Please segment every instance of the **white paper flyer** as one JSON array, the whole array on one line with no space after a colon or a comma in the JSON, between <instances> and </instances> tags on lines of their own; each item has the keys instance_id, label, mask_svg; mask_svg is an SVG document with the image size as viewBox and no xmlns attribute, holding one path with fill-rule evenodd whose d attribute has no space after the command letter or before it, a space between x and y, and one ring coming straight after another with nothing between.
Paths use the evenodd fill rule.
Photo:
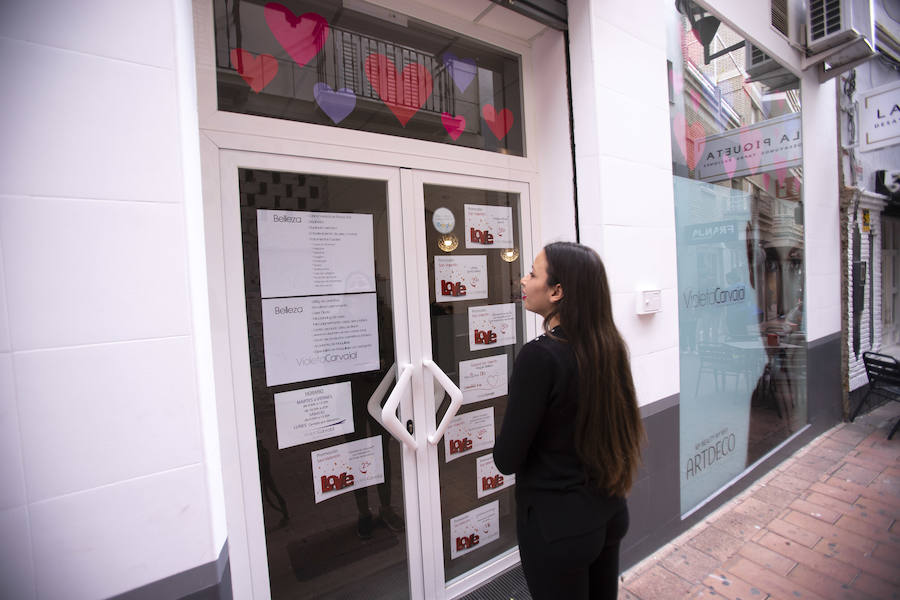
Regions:
<instances>
[{"instance_id":1,"label":"white paper flyer","mask_svg":"<svg viewBox=\"0 0 900 600\"><path fill-rule=\"evenodd\" d=\"M363 214L271 210L257 209L258 244L261 296L265 298L364 292L375 292L373 226L373 215Z\"/></svg>"},{"instance_id":2,"label":"white paper flyer","mask_svg":"<svg viewBox=\"0 0 900 600\"><path fill-rule=\"evenodd\" d=\"M499 501L497 500L450 519L450 538L451 560L456 558L498 539L500 535L499 526Z\"/></svg>"},{"instance_id":3,"label":"white paper flyer","mask_svg":"<svg viewBox=\"0 0 900 600\"><path fill-rule=\"evenodd\" d=\"M463 394L463 403L467 404L502 396L507 395L508 391L508 385L507 354L492 356L459 362L459 386Z\"/></svg>"},{"instance_id":4,"label":"white paper flyer","mask_svg":"<svg viewBox=\"0 0 900 600\"><path fill-rule=\"evenodd\" d=\"M512 207L464 204L464 211L466 248L514 248L513 237Z\"/></svg>"},{"instance_id":5,"label":"white paper flyer","mask_svg":"<svg viewBox=\"0 0 900 600\"><path fill-rule=\"evenodd\" d=\"M476 458L476 483L477 495L478 499L511 486L515 484L515 474L505 475L498 471L493 460L492 453Z\"/></svg>"},{"instance_id":6,"label":"white paper flyer","mask_svg":"<svg viewBox=\"0 0 900 600\"><path fill-rule=\"evenodd\" d=\"M352 409L351 383L349 381L335 384L277 393L274 395L275 403L276 429L279 449L286 448L353 432L354 428Z\"/></svg>"},{"instance_id":7,"label":"white paper flyer","mask_svg":"<svg viewBox=\"0 0 900 600\"><path fill-rule=\"evenodd\" d=\"M375 293L271 299L262 299L263 328L267 386L312 380L330 376L375 370L379 368L378 325Z\"/></svg>"},{"instance_id":8,"label":"white paper flyer","mask_svg":"<svg viewBox=\"0 0 900 600\"><path fill-rule=\"evenodd\" d=\"M346 492L385 482L382 449L382 440L381 435L350 442L311 452L312 471L315 502L318 503Z\"/></svg>"},{"instance_id":9,"label":"white paper flyer","mask_svg":"<svg viewBox=\"0 0 900 600\"><path fill-rule=\"evenodd\" d=\"M483 255L460 255L458 256L435 256L435 297L437 302L458 301L484 299L488 298L487 256Z\"/></svg>"},{"instance_id":10,"label":"white paper flyer","mask_svg":"<svg viewBox=\"0 0 900 600\"><path fill-rule=\"evenodd\" d=\"M494 411L493 407L486 408L458 415L451 420L444 437L445 461L449 462L459 457L493 447L495 442Z\"/></svg>"},{"instance_id":11,"label":"white paper flyer","mask_svg":"<svg viewBox=\"0 0 900 600\"><path fill-rule=\"evenodd\" d=\"M516 343L516 305L512 303L481 306L468 308L469 340L470 351L482 350L501 346L512 345Z\"/></svg>"}]
</instances>

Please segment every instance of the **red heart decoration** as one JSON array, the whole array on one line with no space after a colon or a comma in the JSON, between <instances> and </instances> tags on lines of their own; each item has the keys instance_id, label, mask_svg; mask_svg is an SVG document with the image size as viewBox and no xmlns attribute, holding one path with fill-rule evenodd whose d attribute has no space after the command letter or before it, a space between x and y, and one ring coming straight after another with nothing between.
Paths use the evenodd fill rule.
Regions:
<instances>
[{"instance_id":1,"label":"red heart decoration","mask_svg":"<svg viewBox=\"0 0 900 600\"><path fill-rule=\"evenodd\" d=\"M393 113L404 128L414 114L420 109L431 94L433 89L433 77L426 67L419 63L411 63L404 67L402 73L398 73L393 61L384 55L376 53L368 56L365 62L365 72L371 84L382 100Z\"/></svg>"},{"instance_id":2,"label":"red heart decoration","mask_svg":"<svg viewBox=\"0 0 900 600\"><path fill-rule=\"evenodd\" d=\"M251 53L240 48L232 49L230 55L232 64L236 69L238 73L250 86L253 91L258 93L270 83L277 73L278 69L278 62L272 55L264 54L256 56Z\"/></svg>"},{"instance_id":3,"label":"red heart decoration","mask_svg":"<svg viewBox=\"0 0 900 600\"><path fill-rule=\"evenodd\" d=\"M702 154L703 149L705 145L706 132L705 128L701 122L695 121L688 126L687 133L688 143L687 147L688 151L686 157L689 168L694 170Z\"/></svg>"},{"instance_id":4,"label":"red heart decoration","mask_svg":"<svg viewBox=\"0 0 900 600\"><path fill-rule=\"evenodd\" d=\"M326 19L316 13L310 12L297 16L288 8L278 3L270 2L265 5L264 14L267 25L277 40L298 65L302 67L315 57L324 45L329 33L329 27Z\"/></svg>"},{"instance_id":5,"label":"red heart decoration","mask_svg":"<svg viewBox=\"0 0 900 600\"><path fill-rule=\"evenodd\" d=\"M740 144L745 148L749 145L751 149L743 151L743 157L746 164L752 174L755 174L759 169L762 159L762 152L760 148L762 140L762 133L757 129L751 130L746 127L739 129L739 136Z\"/></svg>"},{"instance_id":6,"label":"red heart decoration","mask_svg":"<svg viewBox=\"0 0 900 600\"><path fill-rule=\"evenodd\" d=\"M461 135L465 129L466 121L464 116L459 116L455 117L449 113L443 112L441 116L441 120L444 127L448 134L453 140L457 140Z\"/></svg>"},{"instance_id":7,"label":"red heart decoration","mask_svg":"<svg viewBox=\"0 0 900 600\"><path fill-rule=\"evenodd\" d=\"M482 114L487 124L490 129L498 139L502 139L509 132L514 120L513 113L508 109L504 109L498 113L492 104L486 104L482 109Z\"/></svg>"}]
</instances>

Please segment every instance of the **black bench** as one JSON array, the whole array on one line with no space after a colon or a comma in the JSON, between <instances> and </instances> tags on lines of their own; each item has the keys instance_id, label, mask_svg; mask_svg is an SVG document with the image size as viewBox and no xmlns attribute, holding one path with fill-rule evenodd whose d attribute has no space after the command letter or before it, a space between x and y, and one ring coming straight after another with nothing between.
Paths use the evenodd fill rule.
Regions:
<instances>
[{"instance_id":1,"label":"black bench","mask_svg":"<svg viewBox=\"0 0 900 600\"><path fill-rule=\"evenodd\" d=\"M900 363L892 356L871 352L863 352L863 359L869 383L868 390L850 415L850 421L853 421L871 393L893 400L900 401ZM894 425L888 437L890 440L900 425L900 418Z\"/></svg>"}]
</instances>

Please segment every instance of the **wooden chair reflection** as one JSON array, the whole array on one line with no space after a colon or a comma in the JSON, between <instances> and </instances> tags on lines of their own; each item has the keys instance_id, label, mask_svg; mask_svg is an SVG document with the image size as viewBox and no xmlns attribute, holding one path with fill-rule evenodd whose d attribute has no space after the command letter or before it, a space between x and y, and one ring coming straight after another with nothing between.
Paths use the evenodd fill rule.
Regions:
<instances>
[{"instance_id":1,"label":"wooden chair reflection","mask_svg":"<svg viewBox=\"0 0 900 600\"><path fill-rule=\"evenodd\" d=\"M698 370L697 381L695 388L695 396L697 395L703 374L707 373L713 375L716 392L720 391L719 378L721 377L723 391L726 387L728 376L734 376L736 390L742 375L745 380L745 384L749 387L749 379L746 367L740 353L726 344L719 343L701 344L697 345L700 359L700 366Z\"/></svg>"},{"instance_id":2,"label":"wooden chair reflection","mask_svg":"<svg viewBox=\"0 0 900 600\"><path fill-rule=\"evenodd\" d=\"M863 359L869 383L869 389L852 412L849 420L852 422L858 414L863 405L868 399L870 394L875 394L891 400L900 401L900 364L893 356L871 352L863 352ZM900 425L900 418L891 429L887 439L891 439Z\"/></svg>"}]
</instances>

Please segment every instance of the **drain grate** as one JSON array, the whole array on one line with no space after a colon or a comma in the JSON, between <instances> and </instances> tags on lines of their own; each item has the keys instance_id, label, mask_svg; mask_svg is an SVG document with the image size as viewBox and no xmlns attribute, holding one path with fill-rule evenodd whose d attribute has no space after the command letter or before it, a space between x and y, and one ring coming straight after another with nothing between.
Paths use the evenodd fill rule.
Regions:
<instances>
[{"instance_id":1,"label":"drain grate","mask_svg":"<svg viewBox=\"0 0 900 600\"><path fill-rule=\"evenodd\" d=\"M526 581L520 565L500 575L474 591L465 596L460 600L531 600L531 596L528 590Z\"/></svg>"}]
</instances>

